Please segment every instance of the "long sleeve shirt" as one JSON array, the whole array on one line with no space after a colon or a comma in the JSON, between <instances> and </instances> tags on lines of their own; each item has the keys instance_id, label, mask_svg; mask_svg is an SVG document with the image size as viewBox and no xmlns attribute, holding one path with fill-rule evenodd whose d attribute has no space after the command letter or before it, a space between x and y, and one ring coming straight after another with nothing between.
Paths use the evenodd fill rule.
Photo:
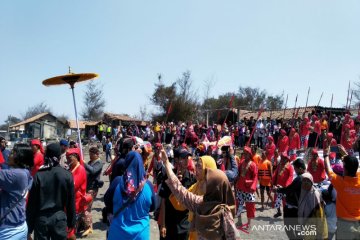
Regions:
<instances>
[{"instance_id":1,"label":"long sleeve shirt","mask_svg":"<svg viewBox=\"0 0 360 240\"><path fill-rule=\"evenodd\" d=\"M190 211L194 212L195 214L197 213L197 209L203 202L203 196L196 195L186 189L177 178L173 175L165 181L168 186L177 199ZM234 220L232 216L230 211L224 211L224 215L222 227L224 228L225 235L225 239L235 239L236 233L236 229L234 226ZM199 240L204 239L201 234L201 232L197 232L198 234Z\"/></svg>"},{"instance_id":2,"label":"long sleeve shirt","mask_svg":"<svg viewBox=\"0 0 360 240\"><path fill-rule=\"evenodd\" d=\"M242 161L240 165L239 166L239 171L240 175L236 184L237 188L244 192L251 193L255 192L258 180L258 170L256 165L252 160L248 160L251 162Z\"/></svg>"},{"instance_id":3,"label":"long sleeve shirt","mask_svg":"<svg viewBox=\"0 0 360 240\"><path fill-rule=\"evenodd\" d=\"M286 186L290 185L293 180L293 177L294 171L293 167L290 163L286 163L285 166L282 162L276 169L274 174L273 177L273 185L279 185L283 187L288 187Z\"/></svg>"},{"instance_id":4,"label":"long sleeve shirt","mask_svg":"<svg viewBox=\"0 0 360 240\"><path fill-rule=\"evenodd\" d=\"M230 160L230 165L226 166L225 173L228 178L229 182L234 182L238 175L238 167L234 156L232 154L229 160Z\"/></svg>"},{"instance_id":5,"label":"long sleeve shirt","mask_svg":"<svg viewBox=\"0 0 360 240\"><path fill-rule=\"evenodd\" d=\"M75 207L75 202L74 181L71 173L59 166L48 169L42 169L35 175L33 184L29 195L26 214L29 233L33 231L36 220L41 214L54 213L58 211L65 211L67 216L67 226L72 229L75 225L76 220Z\"/></svg>"},{"instance_id":6,"label":"long sleeve shirt","mask_svg":"<svg viewBox=\"0 0 360 240\"><path fill-rule=\"evenodd\" d=\"M279 153L286 152L288 151L289 144L289 140L288 136L283 136L282 138L278 140L278 149Z\"/></svg>"},{"instance_id":7,"label":"long sleeve shirt","mask_svg":"<svg viewBox=\"0 0 360 240\"><path fill-rule=\"evenodd\" d=\"M300 137L298 133L296 133L291 137L289 137L289 150L295 150L300 149Z\"/></svg>"},{"instance_id":8,"label":"long sleeve shirt","mask_svg":"<svg viewBox=\"0 0 360 240\"><path fill-rule=\"evenodd\" d=\"M103 165L102 161L99 159L96 160L88 163L86 163L84 164L86 172L87 178L87 191L95 189L98 189L97 185L100 180L101 170L102 172Z\"/></svg>"}]
</instances>

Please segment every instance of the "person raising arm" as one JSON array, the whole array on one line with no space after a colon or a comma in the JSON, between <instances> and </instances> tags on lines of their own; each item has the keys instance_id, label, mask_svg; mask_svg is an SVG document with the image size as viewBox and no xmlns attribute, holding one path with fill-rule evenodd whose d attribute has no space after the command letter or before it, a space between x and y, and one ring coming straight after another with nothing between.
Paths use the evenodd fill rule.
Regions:
<instances>
[{"instance_id":1,"label":"person raising arm","mask_svg":"<svg viewBox=\"0 0 360 240\"><path fill-rule=\"evenodd\" d=\"M329 156L330 148L328 145L324 152L325 170L330 180L337 192L336 203L336 211L338 219L336 237L338 239L360 239L360 223L359 225L360 217L360 180L358 171L359 163L356 157L347 155L345 148L341 145L338 145L339 152L342 156L344 172L343 171L343 176L338 175L333 172L330 165Z\"/></svg>"}]
</instances>

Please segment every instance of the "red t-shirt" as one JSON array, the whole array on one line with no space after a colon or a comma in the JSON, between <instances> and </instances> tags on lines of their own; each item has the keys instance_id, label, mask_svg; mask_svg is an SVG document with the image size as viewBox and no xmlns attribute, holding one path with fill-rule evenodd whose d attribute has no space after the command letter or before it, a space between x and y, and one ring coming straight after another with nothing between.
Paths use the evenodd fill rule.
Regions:
<instances>
[{"instance_id":1,"label":"red t-shirt","mask_svg":"<svg viewBox=\"0 0 360 240\"><path fill-rule=\"evenodd\" d=\"M34 165L31 171L31 176L34 176L36 174L40 167L41 166L44 164L44 158L43 154L39 151L34 154Z\"/></svg>"}]
</instances>

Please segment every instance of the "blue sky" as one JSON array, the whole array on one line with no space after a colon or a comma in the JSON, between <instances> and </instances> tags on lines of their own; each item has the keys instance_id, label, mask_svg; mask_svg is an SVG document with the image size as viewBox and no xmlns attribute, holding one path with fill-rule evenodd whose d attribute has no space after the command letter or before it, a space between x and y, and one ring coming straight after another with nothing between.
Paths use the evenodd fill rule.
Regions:
<instances>
[{"instance_id":1,"label":"blue sky","mask_svg":"<svg viewBox=\"0 0 360 240\"><path fill-rule=\"evenodd\" d=\"M330 1L326 0L308 1L269 0L263 1L213 1L207 0L157 1L97 1L93 0L79 1L0 1L0 48L1 94L3 101L0 112L0 124L9 114L19 116L29 107L43 101L57 114L65 114L74 119L71 92L67 86L45 87L41 84L43 79L67 73L69 65L76 72L95 72L100 74L98 81L102 83L107 104L106 111L118 113L138 114L140 106L151 104L149 98L154 88L158 73L162 73L164 82L169 84L177 79L186 70L191 70L195 88L202 97L204 80L214 79L215 83L211 96L237 91L239 86L259 87L271 94L284 93L289 95L289 106L293 106L296 94L299 93L298 104L305 105L307 89L311 86L309 105L316 105L323 90L322 105L330 105L331 94L334 93L334 106L345 106L348 82L360 82L360 1ZM78 84L75 89L79 109L82 109L82 99L86 84Z\"/></svg>"}]
</instances>

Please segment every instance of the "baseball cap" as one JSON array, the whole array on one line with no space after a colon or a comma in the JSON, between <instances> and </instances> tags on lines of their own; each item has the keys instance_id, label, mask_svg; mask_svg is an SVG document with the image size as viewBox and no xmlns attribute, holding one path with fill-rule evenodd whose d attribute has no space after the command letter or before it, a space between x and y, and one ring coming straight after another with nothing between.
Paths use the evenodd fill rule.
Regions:
<instances>
[{"instance_id":1,"label":"baseball cap","mask_svg":"<svg viewBox=\"0 0 360 240\"><path fill-rule=\"evenodd\" d=\"M68 146L69 144L67 140L63 139L61 140L60 141L60 146Z\"/></svg>"}]
</instances>

